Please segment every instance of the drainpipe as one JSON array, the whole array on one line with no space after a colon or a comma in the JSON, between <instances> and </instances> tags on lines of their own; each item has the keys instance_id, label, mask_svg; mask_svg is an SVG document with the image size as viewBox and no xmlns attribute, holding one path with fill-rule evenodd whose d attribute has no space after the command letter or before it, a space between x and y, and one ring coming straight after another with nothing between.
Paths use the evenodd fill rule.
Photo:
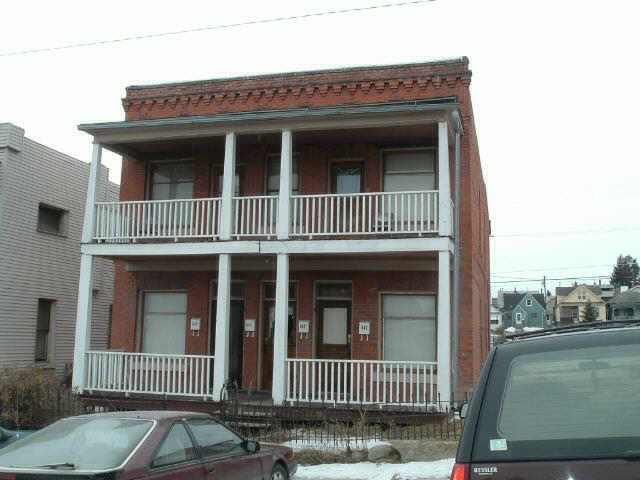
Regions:
<instances>
[{"instance_id":1,"label":"drainpipe","mask_svg":"<svg viewBox=\"0 0 640 480\"><path fill-rule=\"evenodd\" d=\"M461 250L460 233L461 189L461 149L460 142L461 134L459 125L457 125L455 135L455 163L454 180L455 184L454 203L455 210L454 225L454 243L455 249L454 253L453 278L452 337L453 337L452 348L452 392L455 400L458 393L459 366L459 333L460 301Z\"/></svg>"}]
</instances>

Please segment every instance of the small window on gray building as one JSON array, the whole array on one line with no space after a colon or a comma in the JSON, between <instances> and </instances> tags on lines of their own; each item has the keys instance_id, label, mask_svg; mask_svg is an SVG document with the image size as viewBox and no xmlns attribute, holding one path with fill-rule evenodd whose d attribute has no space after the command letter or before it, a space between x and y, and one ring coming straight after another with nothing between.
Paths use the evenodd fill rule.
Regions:
<instances>
[{"instance_id":1,"label":"small window on gray building","mask_svg":"<svg viewBox=\"0 0 640 480\"><path fill-rule=\"evenodd\" d=\"M38 309L36 327L35 358L35 362L45 362L49 361L50 340L53 306L54 302L52 300L42 299L38 299Z\"/></svg>"},{"instance_id":2,"label":"small window on gray building","mask_svg":"<svg viewBox=\"0 0 640 480\"><path fill-rule=\"evenodd\" d=\"M48 233L61 235L65 234L65 217L67 212L65 210L44 204L39 204L38 215L38 231Z\"/></svg>"}]
</instances>

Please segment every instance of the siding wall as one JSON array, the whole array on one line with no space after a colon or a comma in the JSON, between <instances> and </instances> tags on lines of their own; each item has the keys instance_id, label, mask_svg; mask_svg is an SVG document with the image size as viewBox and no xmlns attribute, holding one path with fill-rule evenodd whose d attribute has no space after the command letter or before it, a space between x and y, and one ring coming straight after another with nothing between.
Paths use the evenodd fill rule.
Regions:
<instances>
[{"instance_id":1,"label":"siding wall","mask_svg":"<svg viewBox=\"0 0 640 480\"><path fill-rule=\"evenodd\" d=\"M80 242L84 213L84 206L89 170L89 164L63 154L24 137L21 151L0 146L0 253L0 359L0 368L33 365L34 357L38 298L55 300L51 338L53 342L49 365L61 374L72 361L74 341L80 254ZM109 310L113 296L113 266L110 260L96 259L92 343L95 348L107 348ZM40 202L67 210L65 237L37 232L38 207ZM115 200L118 196L118 187L108 181L108 170L102 167L99 200Z\"/></svg>"}]
</instances>

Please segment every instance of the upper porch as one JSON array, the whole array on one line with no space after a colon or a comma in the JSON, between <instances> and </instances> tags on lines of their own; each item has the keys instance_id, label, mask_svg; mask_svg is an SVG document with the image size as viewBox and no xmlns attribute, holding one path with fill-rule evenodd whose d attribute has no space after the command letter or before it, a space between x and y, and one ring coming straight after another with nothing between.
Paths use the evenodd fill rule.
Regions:
<instances>
[{"instance_id":1,"label":"upper porch","mask_svg":"<svg viewBox=\"0 0 640 480\"><path fill-rule=\"evenodd\" d=\"M448 239L454 236L455 214L455 186L459 168L461 122L456 102L451 98L432 101L294 111L223 114L213 116L144 120L87 125L79 127L94 136L94 161L100 162L102 147L124 155L121 202L97 202L87 199L88 219L86 235L83 239L85 252L100 255L137 255L141 244L154 244L154 250L168 248L165 254L180 253L194 244L210 253L246 253L253 241L314 241L304 248L316 250L328 240L363 240L423 239L419 246L422 251L449 249ZM375 248L394 252L399 242L379 242Z\"/></svg>"}]
</instances>

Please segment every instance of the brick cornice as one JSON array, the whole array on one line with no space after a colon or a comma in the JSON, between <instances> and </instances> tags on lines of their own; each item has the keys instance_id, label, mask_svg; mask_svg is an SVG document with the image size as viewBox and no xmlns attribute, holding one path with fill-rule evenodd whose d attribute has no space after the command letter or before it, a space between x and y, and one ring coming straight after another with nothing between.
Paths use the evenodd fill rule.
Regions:
<instances>
[{"instance_id":1,"label":"brick cornice","mask_svg":"<svg viewBox=\"0 0 640 480\"><path fill-rule=\"evenodd\" d=\"M368 103L398 99L408 100L428 98L448 94L440 90L455 90L460 87L468 88L471 76L466 58L461 60L418 64L293 73L159 85L144 87L129 87L122 103L128 119L157 118L265 109L282 109L308 106Z\"/></svg>"}]
</instances>

